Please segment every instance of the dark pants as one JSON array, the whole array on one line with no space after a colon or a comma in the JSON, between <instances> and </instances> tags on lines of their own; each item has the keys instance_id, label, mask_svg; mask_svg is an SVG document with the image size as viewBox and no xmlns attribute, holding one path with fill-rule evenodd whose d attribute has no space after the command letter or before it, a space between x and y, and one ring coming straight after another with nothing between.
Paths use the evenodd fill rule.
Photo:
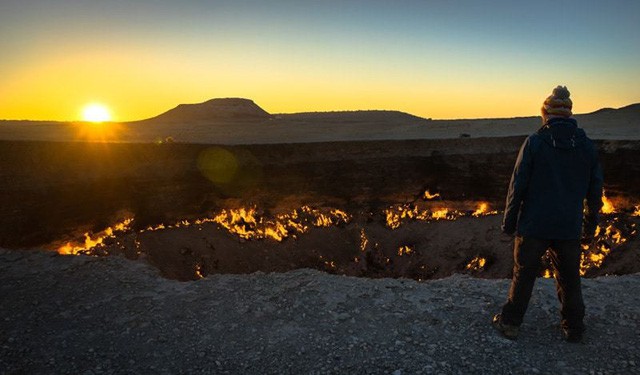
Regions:
<instances>
[{"instance_id":1,"label":"dark pants","mask_svg":"<svg viewBox=\"0 0 640 375\"><path fill-rule=\"evenodd\" d=\"M581 252L580 240L550 240L527 237L515 237L513 277L507 302L503 307L501 316L504 323L518 326L522 323L532 292L535 281L540 272L542 255L549 249L555 279L558 297L561 304L561 327L584 331L583 319L585 310L582 296L580 275L579 271Z\"/></svg>"}]
</instances>

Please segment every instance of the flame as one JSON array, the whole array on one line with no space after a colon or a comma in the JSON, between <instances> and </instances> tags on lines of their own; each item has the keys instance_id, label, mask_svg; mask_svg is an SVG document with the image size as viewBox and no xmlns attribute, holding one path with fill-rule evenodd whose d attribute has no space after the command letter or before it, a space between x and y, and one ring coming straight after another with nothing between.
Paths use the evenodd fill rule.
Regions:
<instances>
[{"instance_id":1,"label":"flame","mask_svg":"<svg viewBox=\"0 0 640 375\"><path fill-rule=\"evenodd\" d=\"M431 200L440 197L440 194L438 193L431 194L429 191L430 190L426 190L423 195L423 198L426 200Z\"/></svg>"},{"instance_id":2,"label":"flame","mask_svg":"<svg viewBox=\"0 0 640 375\"><path fill-rule=\"evenodd\" d=\"M466 265L465 269L467 270L474 271L483 270L486 264L486 258L485 258L478 256L474 258Z\"/></svg>"},{"instance_id":3,"label":"flame","mask_svg":"<svg viewBox=\"0 0 640 375\"><path fill-rule=\"evenodd\" d=\"M626 238L622 237L622 232L618 229L613 226L614 225L609 225L606 229L605 235L611 238L612 242L616 244L620 244L626 242Z\"/></svg>"},{"instance_id":4,"label":"flame","mask_svg":"<svg viewBox=\"0 0 640 375\"><path fill-rule=\"evenodd\" d=\"M448 213L449 215L449 210L446 208L442 208L440 209L435 210L437 211L432 212L431 217L434 219L438 220L443 219L447 219Z\"/></svg>"},{"instance_id":5,"label":"flame","mask_svg":"<svg viewBox=\"0 0 640 375\"><path fill-rule=\"evenodd\" d=\"M413 249L411 247L407 246L401 246L398 251L398 256L408 255L412 253L413 253Z\"/></svg>"},{"instance_id":6,"label":"flame","mask_svg":"<svg viewBox=\"0 0 640 375\"><path fill-rule=\"evenodd\" d=\"M612 249L605 243L601 243L600 246L588 251L583 252L581 255L580 273L583 277L589 269L594 268L600 268L602 265L605 259Z\"/></svg>"},{"instance_id":7,"label":"flame","mask_svg":"<svg viewBox=\"0 0 640 375\"><path fill-rule=\"evenodd\" d=\"M447 208L439 208L434 211L420 210L415 206L411 207L408 205L402 205L389 208L391 209L384 210L387 226L391 229L395 229L399 227L404 219L421 220L419 221L438 220L443 219L454 220L460 214L455 211L451 211Z\"/></svg>"},{"instance_id":8,"label":"flame","mask_svg":"<svg viewBox=\"0 0 640 375\"><path fill-rule=\"evenodd\" d=\"M326 267L330 269L336 269L336 265L334 261L326 261L324 262L325 266Z\"/></svg>"},{"instance_id":9,"label":"flame","mask_svg":"<svg viewBox=\"0 0 640 375\"><path fill-rule=\"evenodd\" d=\"M62 255L77 255L90 249L100 245L104 242L105 239L115 237L113 232L120 232L128 230L133 220L132 218L128 218L107 228L92 238L87 231L84 235L84 243L75 243L69 242L58 248L57 252Z\"/></svg>"},{"instance_id":10,"label":"flame","mask_svg":"<svg viewBox=\"0 0 640 375\"><path fill-rule=\"evenodd\" d=\"M494 215L498 213L499 212L495 210L491 211L489 208L489 204L486 202L481 202L478 206L477 208L471 215L475 217L483 216Z\"/></svg>"},{"instance_id":11,"label":"flame","mask_svg":"<svg viewBox=\"0 0 640 375\"><path fill-rule=\"evenodd\" d=\"M613 216L604 217L601 225L597 226L594 236L594 241L589 244L581 244L582 251L580 265L580 272L581 276L585 276L590 270L601 268L609 255L619 246L629 241L629 239L637 235L636 224L627 222L620 219L628 214L618 213Z\"/></svg>"},{"instance_id":12,"label":"flame","mask_svg":"<svg viewBox=\"0 0 640 375\"><path fill-rule=\"evenodd\" d=\"M147 231L155 231L159 230L166 229L166 226L164 224L160 224L154 227L150 226L145 229Z\"/></svg>"},{"instance_id":13,"label":"flame","mask_svg":"<svg viewBox=\"0 0 640 375\"><path fill-rule=\"evenodd\" d=\"M195 273L196 277L200 279L205 277L202 271L202 265L200 264L196 264L195 269Z\"/></svg>"},{"instance_id":14,"label":"flame","mask_svg":"<svg viewBox=\"0 0 640 375\"><path fill-rule=\"evenodd\" d=\"M637 235L636 224L632 223L630 224L620 220L622 214L619 213L614 216L605 217L601 225L597 226L594 237L595 241L590 245L582 245L583 252L581 258L580 272L583 276L591 269L601 268L608 255L619 246L625 243L631 238Z\"/></svg>"},{"instance_id":15,"label":"flame","mask_svg":"<svg viewBox=\"0 0 640 375\"><path fill-rule=\"evenodd\" d=\"M230 232L235 234L244 239L260 239L269 238L280 242L296 233L304 233L309 230L309 226L304 224L307 222L316 227L326 227L343 223L347 223L351 220L351 216L345 212L337 209L332 209L327 213L323 213L321 210L312 208L308 206L303 206L300 210L304 215L295 210L288 214L279 214L273 220L269 220L262 217L258 218L256 215L257 212L255 207L224 210L212 219L203 219L195 222L199 224L210 221L219 224Z\"/></svg>"},{"instance_id":16,"label":"flame","mask_svg":"<svg viewBox=\"0 0 640 375\"><path fill-rule=\"evenodd\" d=\"M363 253L365 251L369 241L364 230L365 229L361 229L360 234L360 249Z\"/></svg>"},{"instance_id":17,"label":"flame","mask_svg":"<svg viewBox=\"0 0 640 375\"><path fill-rule=\"evenodd\" d=\"M279 242L298 233L306 233L309 229L309 224L316 227L325 227L347 223L351 220L351 215L338 209L323 210L304 206L297 210L283 214L276 215L272 220L259 215L256 207L245 207L234 209L224 209L214 216L209 218L202 218L191 221L182 220L172 225L159 224L155 226L150 226L140 232L155 231L172 228L186 227L194 225L201 225L207 223L215 223L221 226L231 233L235 234L244 240L269 238ZM107 229L107 236L112 234L109 230L120 230L121 226L116 225L112 228ZM72 246L63 246L64 251L71 251Z\"/></svg>"},{"instance_id":18,"label":"flame","mask_svg":"<svg viewBox=\"0 0 640 375\"><path fill-rule=\"evenodd\" d=\"M602 200L603 204L601 211L604 214L610 214L616 212L615 208L612 202L609 198L607 198L604 191L603 192Z\"/></svg>"},{"instance_id":19,"label":"flame","mask_svg":"<svg viewBox=\"0 0 640 375\"><path fill-rule=\"evenodd\" d=\"M313 208L306 205L292 211L270 216L264 215L254 206L231 209L223 209L210 217L193 220L181 220L172 225L162 224L148 227L140 232L192 226L207 223L214 223L242 239L247 240L271 239L280 242L290 237L296 239L298 234L305 233L314 227L324 227L335 225L348 224L352 218L347 212L332 208ZM628 216L630 211L604 216L600 226L596 227L594 246L582 245L580 272L583 276L590 270L602 267L608 255L637 234L636 225L621 219L621 215ZM401 204L388 207L384 212L387 226L395 230L407 220L431 221L436 220L455 220L460 217L477 217L494 214L487 202L478 202L475 210L458 210L448 207L422 208L413 204ZM98 233L85 233L84 238L74 242L69 242L57 248L59 254L107 254L122 247L120 242L106 240L125 234L120 232L130 231L131 218L115 224ZM486 265L486 259L478 256L465 265L465 270L482 270ZM364 228L360 228L360 251L365 252L371 243ZM414 249L408 246L402 246L397 249L397 256L413 255ZM140 243L134 234L132 241L127 240L138 255L142 252ZM200 277L206 273L202 266L195 265L195 275ZM333 270L337 267L335 262L326 261L325 265ZM640 215L640 206L635 206L634 216ZM545 277L552 277L552 271L546 270ZM603 198L604 202L609 202L609 207L613 207L608 199ZM437 202L438 207L446 202ZM207 229L201 226L197 230ZM387 263L392 262L387 257Z\"/></svg>"},{"instance_id":20,"label":"flame","mask_svg":"<svg viewBox=\"0 0 640 375\"><path fill-rule=\"evenodd\" d=\"M302 212L303 212L314 217L313 225L317 227L327 227L338 224L341 222L347 223L350 219L350 215L343 211L336 209L331 209L329 214L324 214L317 209L313 209L308 206L304 206L301 208Z\"/></svg>"},{"instance_id":21,"label":"flame","mask_svg":"<svg viewBox=\"0 0 640 375\"><path fill-rule=\"evenodd\" d=\"M289 234L286 228L276 225L268 225L274 223L268 223L262 226L262 228L256 228L259 222L256 218L256 207L244 208L224 210L213 218L213 221L243 239L260 238L271 238L277 241L283 241L281 240ZM261 218L260 224L263 223Z\"/></svg>"},{"instance_id":22,"label":"flame","mask_svg":"<svg viewBox=\"0 0 640 375\"><path fill-rule=\"evenodd\" d=\"M552 278L553 276L553 275L550 269L545 269L543 275L544 278Z\"/></svg>"},{"instance_id":23,"label":"flame","mask_svg":"<svg viewBox=\"0 0 640 375\"><path fill-rule=\"evenodd\" d=\"M387 226L391 229L396 229L402 225L403 221L408 220L418 220L422 221L439 220L455 220L460 217L465 216L470 216L477 217L497 214L499 212L490 210L488 203L482 201L474 212L462 212L450 208L442 207L431 210L420 210L417 206L405 204L392 206L384 211Z\"/></svg>"},{"instance_id":24,"label":"flame","mask_svg":"<svg viewBox=\"0 0 640 375\"><path fill-rule=\"evenodd\" d=\"M392 229L398 228L401 224L401 220L407 218L414 218L417 214L417 207L410 209L406 206L398 206L393 209L388 209L384 211L386 219L387 226Z\"/></svg>"}]
</instances>

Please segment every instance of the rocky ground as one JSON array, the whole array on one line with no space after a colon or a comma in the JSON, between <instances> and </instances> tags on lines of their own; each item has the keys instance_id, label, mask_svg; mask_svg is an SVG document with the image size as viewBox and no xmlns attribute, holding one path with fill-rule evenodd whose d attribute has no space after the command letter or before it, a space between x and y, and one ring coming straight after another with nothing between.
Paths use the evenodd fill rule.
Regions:
<instances>
[{"instance_id":1,"label":"rocky ground","mask_svg":"<svg viewBox=\"0 0 640 375\"><path fill-rule=\"evenodd\" d=\"M117 257L62 256L47 252L0 250L0 374L17 374L236 373L249 374L279 373L433 374L640 374L639 333L640 311L639 274L583 280L588 330L583 344L570 344L562 341L558 326L558 305L552 280L539 278L520 338L514 342L498 337L489 324L491 315L498 310L507 292L508 280L484 280L458 275L438 280L420 282L404 279L370 279L330 275L306 269L284 273L239 275L211 275L198 281L182 282L160 278L158 271L141 261L136 262Z\"/></svg>"}]
</instances>

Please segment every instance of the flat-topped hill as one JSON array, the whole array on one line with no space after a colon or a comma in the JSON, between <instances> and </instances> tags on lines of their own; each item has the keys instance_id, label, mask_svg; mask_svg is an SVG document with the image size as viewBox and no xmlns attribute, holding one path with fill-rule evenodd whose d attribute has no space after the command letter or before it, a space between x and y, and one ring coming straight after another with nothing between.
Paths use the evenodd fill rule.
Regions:
<instances>
[{"instance_id":1,"label":"flat-topped hill","mask_svg":"<svg viewBox=\"0 0 640 375\"><path fill-rule=\"evenodd\" d=\"M218 98L195 104L181 104L174 108L157 116L144 121L175 122L183 122L221 120L262 120L270 118L270 114L253 102L252 100L240 98Z\"/></svg>"}]
</instances>

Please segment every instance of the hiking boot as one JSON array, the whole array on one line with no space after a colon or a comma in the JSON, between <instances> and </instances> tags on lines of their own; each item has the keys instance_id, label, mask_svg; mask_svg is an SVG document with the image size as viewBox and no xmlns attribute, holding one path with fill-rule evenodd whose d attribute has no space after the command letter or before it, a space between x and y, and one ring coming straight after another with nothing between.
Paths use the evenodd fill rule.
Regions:
<instances>
[{"instance_id":1,"label":"hiking boot","mask_svg":"<svg viewBox=\"0 0 640 375\"><path fill-rule=\"evenodd\" d=\"M570 343L578 343L582 342L583 336L583 330L574 329L566 328L562 327L562 333L564 340Z\"/></svg>"},{"instance_id":2,"label":"hiking boot","mask_svg":"<svg viewBox=\"0 0 640 375\"><path fill-rule=\"evenodd\" d=\"M508 339L513 340L517 339L519 328L518 326L506 324L502 322L501 314L496 314L493 318L492 323L493 327L504 337Z\"/></svg>"}]
</instances>

